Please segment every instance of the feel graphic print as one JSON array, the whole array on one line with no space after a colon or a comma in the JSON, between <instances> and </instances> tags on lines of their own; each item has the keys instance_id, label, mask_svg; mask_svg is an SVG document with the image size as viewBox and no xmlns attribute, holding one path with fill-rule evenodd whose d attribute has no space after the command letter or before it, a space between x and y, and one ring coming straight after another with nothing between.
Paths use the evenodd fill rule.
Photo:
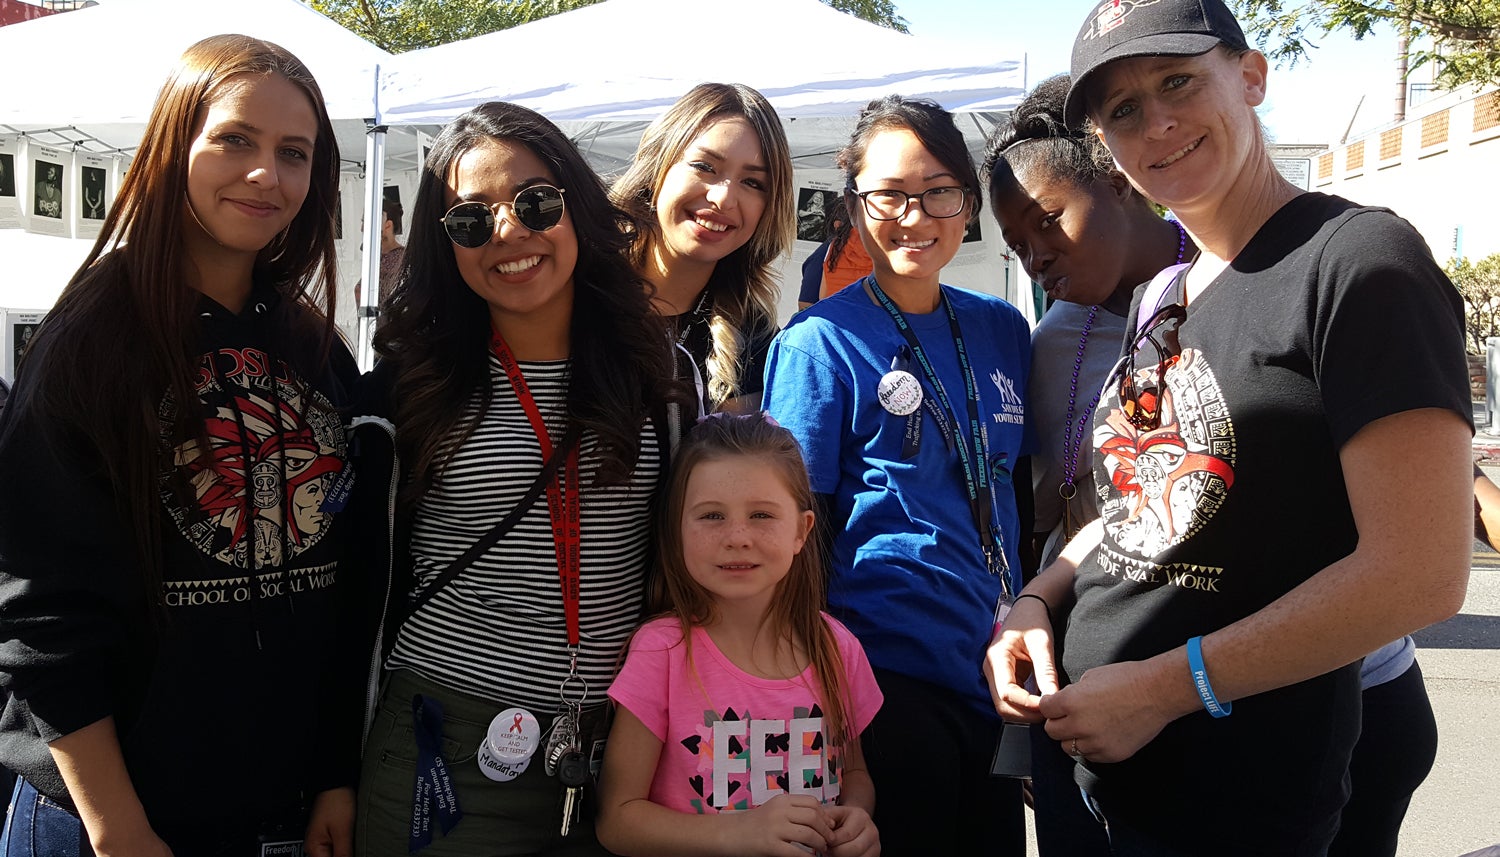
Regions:
<instances>
[{"instance_id":1,"label":"feel graphic print","mask_svg":"<svg viewBox=\"0 0 1500 857\"><path fill-rule=\"evenodd\" d=\"M685 809L699 814L748 810L764 804L779 794L809 795L824 803L834 803L840 793L839 776L841 761L824 738L822 710L815 704L810 708L794 707L789 718L758 719L748 712L738 713L731 707L720 714L712 709L704 710L703 724L692 734L669 746L663 752L690 753L688 785L696 796Z\"/></svg>"},{"instance_id":2,"label":"feel graphic print","mask_svg":"<svg viewBox=\"0 0 1500 857\"><path fill-rule=\"evenodd\" d=\"M161 499L182 535L208 557L238 569L272 571L318 544L332 520L323 507L333 483L341 474L345 440L337 416L324 396L301 381L283 361L272 362L263 350L226 348L203 356L195 385L206 414L206 450L195 437L170 441L174 467L187 474L190 496L182 497L169 470L162 476ZM163 402L159 414L164 432L174 423L176 405L169 395Z\"/></svg>"},{"instance_id":3,"label":"feel graphic print","mask_svg":"<svg viewBox=\"0 0 1500 857\"><path fill-rule=\"evenodd\" d=\"M1111 384L1100 407L1104 417L1095 424L1094 439L1098 464L1106 478L1096 480L1106 537L1101 559L1107 573L1149 583L1164 583L1217 592L1219 569L1177 564L1159 565L1151 560L1168 548L1188 540L1212 518L1225 501L1234 481L1236 442L1233 422L1221 389L1202 353L1189 347L1166 368L1159 402L1147 403L1160 408L1160 427L1144 430L1131 423L1120 405L1118 384ZM1156 389L1158 367L1153 365L1135 372L1137 390Z\"/></svg>"}]
</instances>

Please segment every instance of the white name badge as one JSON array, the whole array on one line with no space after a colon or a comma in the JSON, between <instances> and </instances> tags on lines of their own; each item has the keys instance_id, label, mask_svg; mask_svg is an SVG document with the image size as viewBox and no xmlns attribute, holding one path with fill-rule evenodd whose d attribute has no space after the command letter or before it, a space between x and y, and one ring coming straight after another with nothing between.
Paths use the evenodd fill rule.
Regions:
<instances>
[{"instance_id":1,"label":"white name badge","mask_svg":"<svg viewBox=\"0 0 1500 857\"><path fill-rule=\"evenodd\" d=\"M491 751L501 762L516 763L529 760L538 749L540 732L538 720L524 708L508 708L497 715L489 725L485 742Z\"/></svg>"},{"instance_id":2,"label":"white name badge","mask_svg":"<svg viewBox=\"0 0 1500 857\"><path fill-rule=\"evenodd\" d=\"M893 415L906 416L911 414L921 407L924 397L922 386L912 373L902 370L892 370L882 377L877 388L877 396L883 408Z\"/></svg>"}]
</instances>

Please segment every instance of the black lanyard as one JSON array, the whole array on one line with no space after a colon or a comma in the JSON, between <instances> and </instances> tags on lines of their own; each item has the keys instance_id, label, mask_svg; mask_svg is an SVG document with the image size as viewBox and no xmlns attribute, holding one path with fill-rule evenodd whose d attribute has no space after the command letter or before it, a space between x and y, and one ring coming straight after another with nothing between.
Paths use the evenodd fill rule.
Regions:
<instances>
[{"instance_id":1,"label":"black lanyard","mask_svg":"<svg viewBox=\"0 0 1500 857\"><path fill-rule=\"evenodd\" d=\"M986 560L987 570L1000 577L1003 590L1009 596L1008 562L1004 550L1003 541L993 524L992 488L989 477L987 451L987 430L979 412L979 392L957 316L944 288L939 284L940 303L946 312L965 386L972 450L966 445L957 414L935 369L915 333L900 310L879 286L874 276L868 276L866 280L874 296L891 317L917 363L921 366L929 386L941 404L941 418L949 421L962 467L972 516ZM934 411L934 418L939 419L939 412Z\"/></svg>"}]
</instances>

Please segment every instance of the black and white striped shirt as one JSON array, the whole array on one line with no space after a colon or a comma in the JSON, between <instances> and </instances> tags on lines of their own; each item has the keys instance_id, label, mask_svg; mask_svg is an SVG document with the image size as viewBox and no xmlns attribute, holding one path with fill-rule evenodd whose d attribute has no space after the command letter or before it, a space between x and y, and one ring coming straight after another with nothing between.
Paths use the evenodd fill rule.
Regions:
<instances>
[{"instance_id":1,"label":"black and white striped shirt","mask_svg":"<svg viewBox=\"0 0 1500 857\"><path fill-rule=\"evenodd\" d=\"M551 713L557 708L560 684L568 672L567 632L550 517L544 492L507 535L440 591L401 628L387 668L406 668L460 691L500 703ZM660 444L652 421L643 424L639 460L630 484L601 488L591 485L597 470L592 434L584 434L580 458L581 496L580 673L588 683L588 704L603 702L622 646L639 622L647 551L651 535L650 504L661 466ZM473 434L455 453L417 510L412 539L416 591L420 591L515 506L544 465L538 440L497 358L490 356L491 406ZM554 443L563 437L569 363L563 361L519 363ZM478 393L467 406L470 415L478 408Z\"/></svg>"}]
</instances>

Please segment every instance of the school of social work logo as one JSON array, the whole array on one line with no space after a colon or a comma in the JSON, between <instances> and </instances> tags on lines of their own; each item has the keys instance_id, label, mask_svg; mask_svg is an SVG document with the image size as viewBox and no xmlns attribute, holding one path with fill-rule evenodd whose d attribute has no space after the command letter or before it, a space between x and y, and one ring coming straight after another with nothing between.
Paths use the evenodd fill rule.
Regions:
<instances>
[{"instance_id":1,"label":"school of social work logo","mask_svg":"<svg viewBox=\"0 0 1500 857\"><path fill-rule=\"evenodd\" d=\"M993 418L996 423L1006 423L1023 424L1025 411L1023 398L1016 392L1014 381L997 368L990 373L989 378L996 386L1001 398L1001 412L993 414Z\"/></svg>"}]
</instances>

